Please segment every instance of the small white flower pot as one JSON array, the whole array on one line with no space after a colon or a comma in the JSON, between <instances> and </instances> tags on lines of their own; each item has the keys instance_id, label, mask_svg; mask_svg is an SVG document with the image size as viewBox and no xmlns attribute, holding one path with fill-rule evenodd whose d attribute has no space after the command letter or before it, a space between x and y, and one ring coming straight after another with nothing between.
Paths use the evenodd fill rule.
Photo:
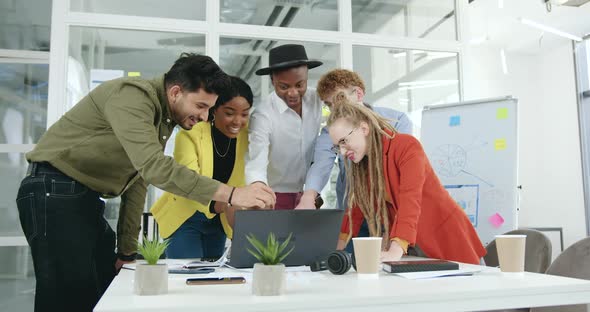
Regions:
<instances>
[{"instance_id":1,"label":"small white flower pot","mask_svg":"<svg viewBox=\"0 0 590 312\"><path fill-rule=\"evenodd\" d=\"M166 294L168 291L168 265L164 263L162 264L149 265L147 264L137 264L135 270L134 293L137 295L155 295Z\"/></svg>"},{"instance_id":2,"label":"small white flower pot","mask_svg":"<svg viewBox=\"0 0 590 312\"><path fill-rule=\"evenodd\" d=\"M276 296L283 295L285 292L286 283L285 266L284 264L270 265L265 265L261 263L257 263L254 265L252 291L253 295L262 296Z\"/></svg>"}]
</instances>

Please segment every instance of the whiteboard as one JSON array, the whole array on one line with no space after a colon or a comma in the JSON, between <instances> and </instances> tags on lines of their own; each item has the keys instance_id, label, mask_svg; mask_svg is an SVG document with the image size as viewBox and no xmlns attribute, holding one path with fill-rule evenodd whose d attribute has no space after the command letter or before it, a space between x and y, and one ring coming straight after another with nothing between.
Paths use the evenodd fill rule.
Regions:
<instances>
[{"instance_id":1,"label":"whiteboard","mask_svg":"<svg viewBox=\"0 0 590 312\"><path fill-rule=\"evenodd\" d=\"M518 193L517 161L518 157L517 100L510 97L424 107L422 117L421 142L437 175L450 194L464 210L477 232L482 242L486 245L493 240L495 235L504 233L517 228Z\"/></svg>"}]
</instances>

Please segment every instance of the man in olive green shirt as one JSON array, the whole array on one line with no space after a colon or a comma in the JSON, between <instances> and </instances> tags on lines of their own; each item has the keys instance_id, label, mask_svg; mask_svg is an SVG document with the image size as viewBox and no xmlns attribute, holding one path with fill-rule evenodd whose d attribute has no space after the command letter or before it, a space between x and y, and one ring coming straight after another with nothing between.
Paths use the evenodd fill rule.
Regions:
<instances>
[{"instance_id":1,"label":"man in olive green shirt","mask_svg":"<svg viewBox=\"0 0 590 312\"><path fill-rule=\"evenodd\" d=\"M243 207L273 207L275 200L274 193L266 186L255 184L240 188L233 188L209 178L201 176L164 155L164 147L175 126L190 130L196 123L207 119L208 111L214 104L218 95L228 87L229 78L210 57L184 53L163 77L151 80L136 78L123 78L105 82L92 91L50 128L26 157L31 164L18 192L17 201L21 223L32 252L37 282L35 304L35 311L91 311L123 263L134 260L148 183L161 189L206 204L212 200ZM103 216L104 203L100 198L122 196L117 229L117 254L115 254L115 236Z\"/></svg>"}]
</instances>

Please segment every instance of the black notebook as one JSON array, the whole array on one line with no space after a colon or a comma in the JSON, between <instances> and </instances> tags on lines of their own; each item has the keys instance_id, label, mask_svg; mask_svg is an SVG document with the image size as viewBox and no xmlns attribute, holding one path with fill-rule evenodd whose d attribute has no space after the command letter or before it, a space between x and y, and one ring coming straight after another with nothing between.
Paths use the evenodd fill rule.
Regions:
<instances>
[{"instance_id":1,"label":"black notebook","mask_svg":"<svg viewBox=\"0 0 590 312\"><path fill-rule=\"evenodd\" d=\"M438 260L434 259L432 260L426 260L404 261L392 261L383 263L383 267L384 271L391 273L402 273L417 272L430 271L453 270L458 270L459 268L458 263L442 260Z\"/></svg>"}]
</instances>

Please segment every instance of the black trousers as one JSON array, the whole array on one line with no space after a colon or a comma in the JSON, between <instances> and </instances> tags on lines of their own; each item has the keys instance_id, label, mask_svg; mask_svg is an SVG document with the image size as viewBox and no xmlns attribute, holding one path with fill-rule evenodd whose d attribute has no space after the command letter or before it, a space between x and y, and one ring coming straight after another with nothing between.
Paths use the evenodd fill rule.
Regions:
<instances>
[{"instance_id":1,"label":"black trousers","mask_svg":"<svg viewBox=\"0 0 590 312\"><path fill-rule=\"evenodd\" d=\"M99 194L62 173L48 163L31 163L26 177L22 180L16 200L21 224L32 253L36 279L35 311L91 311L107 288L116 274L115 234L104 218L104 202L99 198Z\"/></svg>"}]
</instances>

